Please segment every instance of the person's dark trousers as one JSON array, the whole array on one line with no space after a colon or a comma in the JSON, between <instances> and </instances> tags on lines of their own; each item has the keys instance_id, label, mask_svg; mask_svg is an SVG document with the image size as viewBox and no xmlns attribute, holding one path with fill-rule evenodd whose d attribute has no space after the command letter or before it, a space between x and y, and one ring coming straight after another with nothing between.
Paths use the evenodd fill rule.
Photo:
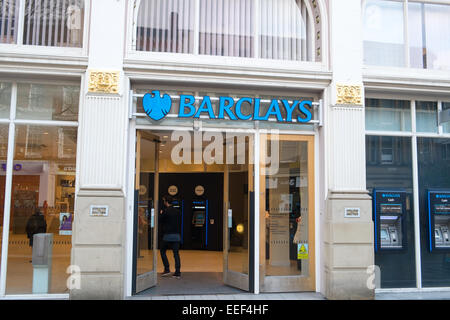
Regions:
<instances>
[{"instance_id":1,"label":"person's dark trousers","mask_svg":"<svg viewBox=\"0 0 450 320\"><path fill-rule=\"evenodd\" d=\"M166 251L171 247L173 252L175 263L175 273L180 273L181 263L179 254L180 242L177 241L175 242L164 241L163 239L161 246L160 252L164 267L164 272L169 272L169 262L167 258Z\"/></svg>"}]
</instances>

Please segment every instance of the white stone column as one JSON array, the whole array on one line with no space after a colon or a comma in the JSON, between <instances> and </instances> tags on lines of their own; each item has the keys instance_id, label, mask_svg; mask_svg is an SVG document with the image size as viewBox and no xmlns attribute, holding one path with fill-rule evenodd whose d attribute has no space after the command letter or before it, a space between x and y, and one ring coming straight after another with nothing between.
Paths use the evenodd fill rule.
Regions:
<instances>
[{"instance_id":1,"label":"white stone column","mask_svg":"<svg viewBox=\"0 0 450 320\"><path fill-rule=\"evenodd\" d=\"M125 225L125 180L127 129L128 124L127 111L127 94L123 74L123 56L124 48L126 0L96 0L91 2L91 13L88 44L89 50L89 64L81 92L83 99L79 114L78 163L79 178L76 199L72 246L72 265L77 266L81 273L80 287L70 289L70 299L122 299L124 295ZM107 206L108 212L107 216L91 215L91 206Z\"/></svg>"},{"instance_id":2,"label":"white stone column","mask_svg":"<svg viewBox=\"0 0 450 320\"><path fill-rule=\"evenodd\" d=\"M371 206L371 198L366 190L364 97L362 77L362 46L361 19L362 9L360 0L329 0L330 16L330 51L333 80L328 91L330 104L327 111L327 133L326 138L328 178L328 192L325 211L322 248L324 252L323 283L325 296L330 299L373 299L374 291L368 287L369 275L366 268L374 264L373 237L373 228ZM346 209L356 209L347 212L354 214L353 218L345 216Z\"/></svg>"}]
</instances>

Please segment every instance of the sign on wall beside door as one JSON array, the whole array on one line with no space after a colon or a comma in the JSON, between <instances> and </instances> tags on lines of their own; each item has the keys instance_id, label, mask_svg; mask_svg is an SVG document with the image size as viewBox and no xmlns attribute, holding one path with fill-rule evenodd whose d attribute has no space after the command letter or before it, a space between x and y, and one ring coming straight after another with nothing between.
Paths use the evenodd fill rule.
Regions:
<instances>
[{"instance_id":1,"label":"sign on wall beside door","mask_svg":"<svg viewBox=\"0 0 450 320\"><path fill-rule=\"evenodd\" d=\"M91 205L90 208L90 216L103 217L105 217L109 215L109 206L105 205Z\"/></svg>"}]
</instances>

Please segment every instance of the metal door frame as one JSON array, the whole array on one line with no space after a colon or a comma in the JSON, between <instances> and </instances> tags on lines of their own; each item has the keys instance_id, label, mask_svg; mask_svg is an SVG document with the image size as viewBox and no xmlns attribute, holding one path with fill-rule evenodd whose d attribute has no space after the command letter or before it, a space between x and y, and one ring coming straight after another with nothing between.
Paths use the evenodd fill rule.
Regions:
<instances>
[{"instance_id":1,"label":"metal door frame","mask_svg":"<svg viewBox=\"0 0 450 320\"><path fill-rule=\"evenodd\" d=\"M159 140L155 137L142 137L142 131L135 130L136 147L135 158L134 191L134 195L133 216L133 238L132 271L132 294L134 295L144 290L151 288L157 284L157 265L158 231L158 215L159 201L158 197L159 193L159 154L158 150ZM140 275L137 274L138 243L137 235L138 229L138 199L139 195L138 191L139 178L137 174L140 169L140 143L141 139L152 140L155 142L155 172L153 178L154 187L153 198L153 208L148 208L152 211L150 218L153 231L152 247L153 253L153 266L152 270ZM147 136L152 134L146 133Z\"/></svg>"}]
</instances>

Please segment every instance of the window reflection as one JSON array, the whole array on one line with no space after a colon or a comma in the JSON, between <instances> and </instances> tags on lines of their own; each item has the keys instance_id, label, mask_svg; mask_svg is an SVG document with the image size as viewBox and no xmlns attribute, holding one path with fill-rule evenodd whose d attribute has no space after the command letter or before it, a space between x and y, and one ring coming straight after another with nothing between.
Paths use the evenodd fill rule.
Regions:
<instances>
[{"instance_id":1,"label":"window reflection","mask_svg":"<svg viewBox=\"0 0 450 320\"><path fill-rule=\"evenodd\" d=\"M419 195L419 205L421 223L420 227L421 241L422 282L425 287L446 287L450 285L450 277L448 253L436 251L430 253L429 248L429 241L427 235L429 234L428 225L428 217L427 190L450 190L450 139L434 138L424 138L418 137L417 141L418 155Z\"/></svg>"},{"instance_id":2,"label":"window reflection","mask_svg":"<svg viewBox=\"0 0 450 320\"><path fill-rule=\"evenodd\" d=\"M437 133L438 128L437 117L437 102L432 102L416 101L416 132L432 132Z\"/></svg>"},{"instance_id":3,"label":"window reflection","mask_svg":"<svg viewBox=\"0 0 450 320\"><path fill-rule=\"evenodd\" d=\"M266 174L264 178L265 192L265 210L264 219L261 223L265 226L265 276L309 275L309 256L308 225L309 216L308 195L308 150L306 141L292 141L280 139L278 143L279 149L273 142L279 139L274 137L267 141L268 154L273 157L274 153L279 153L279 166L275 173L266 168Z\"/></svg>"},{"instance_id":4,"label":"window reflection","mask_svg":"<svg viewBox=\"0 0 450 320\"><path fill-rule=\"evenodd\" d=\"M4 124L0 124L0 259L1 257L1 252L3 241L1 240L3 236L4 207L5 197L6 170L6 164L8 145L8 138L9 126Z\"/></svg>"},{"instance_id":5,"label":"window reflection","mask_svg":"<svg viewBox=\"0 0 450 320\"><path fill-rule=\"evenodd\" d=\"M9 119L10 113L11 93L11 85L10 83L0 82L0 118L2 118Z\"/></svg>"},{"instance_id":6,"label":"window reflection","mask_svg":"<svg viewBox=\"0 0 450 320\"><path fill-rule=\"evenodd\" d=\"M71 121L76 121L78 118L79 94L79 86L63 85L26 84L20 83L18 85L16 118L21 119L46 120Z\"/></svg>"},{"instance_id":7,"label":"window reflection","mask_svg":"<svg viewBox=\"0 0 450 320\"><path fill-rule=\"evenodd\" d=\"M416 283L415 264L414 238L413 193L411 138L387 136L366 136L366 170L367 188L372 193L374 189L395 190L402 190L406 191L406 213L404 217L401 236L405 238L406 247L400 251L390 252L378 250L375 255L375 264L381 267L381 288L415 287ZM381 238L383 236L382 229L380 233Z\"/></svg>"},{"instance_id":8,"label":"window reflection","mask_svg":"<svg viewBox=\"0 0 450 320\"><path fill-rule=\"evenodd\" d=\"M366 129L369 130L398 131L411 131L411 121L410 102L402 100L378 99L366 99L365 104L365 109Z\"/></svg>"},{"instance_id":9,"label":"window reflection","mask_svg":"<svg viewBox=\"0 0 450 320\"><path fill-rule=\"evenodd\" d=\"M404 53L404 48L405 44L404 35L403 3L393 1L367 0L364 10L363 24L364 46L364 63L368 65L385 66L394 66L401 67L405 66Z\"/></svg>"},{"instance_id":10,"label":"window reflection","mask_svg":"<svg viewBox=\"0 0 450 320\"><path fill-rule=\"evenodd\" d=\"M450 120L442 124L443 132L444 133L450 133ZM448 111L450 108L450 102L443 102L442 105L442 111L445 111L447 114L450 113L450 111Z\"/></svg>"},{"instance_id":11,"label":"window reflection","mask_svg":"<svg viewBox=\"0 0 450 320\"><path fill-rule=\"evenodd\" d=\"M409 46L411 63L411 67L434 69L450 69L450 65L449 61L450 55L450 43L448 40L450 37L450 6L446 5L415 3L408 3L409 37Z\"/></svg>"}]
</instances>

